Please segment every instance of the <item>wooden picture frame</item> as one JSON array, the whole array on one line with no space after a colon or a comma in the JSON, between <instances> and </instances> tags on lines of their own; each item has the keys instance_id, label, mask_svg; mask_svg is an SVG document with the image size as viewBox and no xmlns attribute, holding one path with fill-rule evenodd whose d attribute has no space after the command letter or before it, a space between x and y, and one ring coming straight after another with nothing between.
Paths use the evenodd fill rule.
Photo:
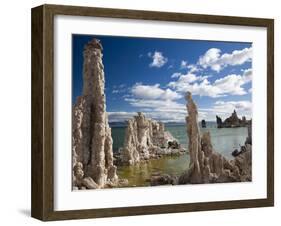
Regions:
<instances>
[{"instance_id":1,"label":"wooden picture frame","mask_svg":"<svg viewBox=\"0 0 281 226\"><path fill-rule=\"evenodd\" d=\"M32 118L32 188L31 213L32 217L45 221L58 220L90 218L122 216L150 214L157 214L181 212L244 208L274 206L274 19L269 19L207 15L145 11L99 8L55 5L43 5L32 9ZM267 29L267 161L267 198L261 199L191 203L182 203L165 205L143 206L115 208L87 209L81 209L65 211L54 211L54 142L53 138L54 122L54 29L54 15L63 15L114 18L137 19L143 20L164 21L199 23L223 25L233 25L263 27Z\"/></svg>"}]
</instances>

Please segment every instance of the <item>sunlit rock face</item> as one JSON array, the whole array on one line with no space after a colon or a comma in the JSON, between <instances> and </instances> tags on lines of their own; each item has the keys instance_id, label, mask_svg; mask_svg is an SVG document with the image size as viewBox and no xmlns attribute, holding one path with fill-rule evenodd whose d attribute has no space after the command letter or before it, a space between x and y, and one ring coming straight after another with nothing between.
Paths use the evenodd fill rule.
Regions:
<instances>
[{"instance_id":1,"label":"sunlit rock face","mask_svg":"<svg viewBox=\"0 0 281 226\"><path fill-rule=\"evenodd\" d=\"M80 168L84 170L84 178L90 177L97 186L101 188L110 183L117 183L118 179L116 172L116 166L113 165L113 158L111 130L108 123L108 117L106 111L105 95L104 90L104 67L102 61L102 46L98 39L94 39L84 46L83 85L83 92L81 96L77 98L77 101L73 109L73 136L72 140L73 144L73 168L79 163Z\"/></svg>"},{"instance_id":2,"label":"sunlit rock face","mask_svg":"<svg viewBox=\"0 0 281 226\"><path fill-rule=\"evenodd\" d=\"M236 157L232 160L228 160L220 154L214 151L211 142L211 138L209 132L204 133L201 137L198 121L198 114L197 107L194 101L193 101L191 93L187 93L186 97L187 103L187 108L188 116L186 117L188 141L189 145L190 163L187 171L182 174L179 179L179 184L185 184L189 183L193 184L204 183L215 183L230 182L251 181L251 170L252 166L251 159L251 144L246 143L245 146L241 146L241 153ZM251 133L249 130L249 137ZM251 140L248 137L247 140Z\"/></svg>"},{"instance_id":3,"label":"sunlit rock face","mask_svg":"<svg viewBox=\"0 0 281 226\"><path fill-rule=\"evenodd\" d=\"M158 122L151 119L147 119L143 113L139 112L138 115L133 118L128 120L127 125L125 136L124 145L120 150L121 157L121 163L124 164L133 165L142 161L148 160L153 158L157 158L163 155L182 154L184 151L180 146L177 140L167 131L165 131L164 123Z\"/></svg>"}]
</instances>

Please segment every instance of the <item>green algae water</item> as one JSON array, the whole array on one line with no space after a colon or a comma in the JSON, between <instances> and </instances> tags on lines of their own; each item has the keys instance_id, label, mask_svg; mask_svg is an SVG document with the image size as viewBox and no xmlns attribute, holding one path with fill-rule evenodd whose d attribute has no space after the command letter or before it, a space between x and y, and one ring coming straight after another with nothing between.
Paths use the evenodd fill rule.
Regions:
<instances>
[{"instance_id":1,"label":"green algae water","mask_svg":"<svg viewBox=\"0 0 281 226\"><path fill-rule=\"evenodd\" d=\"M120 178L128 179L129 182L129 186L149 186L148 180L152 174L157 173L165 173L178 176L185 170L188 168L189 160L189 154L185 154L178 157L173 157L169 156L163 157L159 159L151 160L147 163L141 163L137 165L133 166L118 166L117 173ZM215 150L223 155L229 159L233 158L231 154L234 149L240 149L240 145L243 145L246 139L247 135L247 128L243 127L237 128L226 128L216 129L216 123L211 122L207 122L207 128L200 128L202 134L205 130L210 132L212 144ZM188 148L187 140L186 125L165 125L165 129L171 133L181 144L183 147ZM123 146L124 139L125 133L125 127L112 127L113 147L114 151L118 151L119 148Z\"/></svg>"}]
</instances>

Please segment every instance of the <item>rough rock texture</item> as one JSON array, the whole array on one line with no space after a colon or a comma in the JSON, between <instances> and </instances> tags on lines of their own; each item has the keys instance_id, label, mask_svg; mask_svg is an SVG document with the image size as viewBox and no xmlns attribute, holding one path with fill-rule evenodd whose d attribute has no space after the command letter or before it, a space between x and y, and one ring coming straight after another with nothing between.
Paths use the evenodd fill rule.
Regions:
<instances>
[{"instance_id":1,"label":"rough rock texture","mask_svg":"<svg viewBox=\"0 0 281 226\"><path fill-rule=\"evenodd\" d=\"M239 169L240 177L240 181L251 181L252 179L252 145L248 144L245 144L247 145L241 147L241 154L240 154L234 159L234 163Z\"/></svg>"},{"instance_id":2,"label":"rough rock texture","mask_svg":"<svg viewBox=\"0 0 281 226\"><path fill-rule=\"evenodd\" d=\"M178 177L169 175L170 174L165 174L161 175L153 175L150 180L150 185L152 186L167 185L167 184L176 185L178 184Z\"/></svg>"},{"instance_id":3,"label":"rough rock texture","mask_svg":"<svg viewBox=\"0 0 281 226\"><path fill-rule=\"evenodd\" d=\"M188 117L186 118L187 126L187 131L189 142L190 163L188 170L181 175L179 179L179 184L185 184L190 183L194 184L201 183L234 182L243 181L251 181L251 145L243 146L245 150L242 154L238 156L233 160L230 161L228 160L220 154L214 151L211 142L211 138L209 132L204 133L201 138L198 122L198 114L197 107L192 98L191 93L187 93L186 100L187 98L187 105Z\"/></svg>"},{"instance_id":4,"label":"rough rock texture","mask_svg":"<svg viewBox=\"0 0 281 226\"><path fill-rule=\"evenodd\" d=\"M236 157L246 152L250 149L251 149L252 143L252 130L251 121L250 124L247 126L248 130L248 135L245 142L243 146L240 147L240 150L236 149L232 152L232 156Z\"/></svg>"},{"instance_id":5,"label":"rough rock texture","mask_svg":"<svg viewBox=\"0 0 281 226\"><path fill-rule=\"evenodd\" d=\"M127 163L130 165L132 165L140 161L140 154L138 148L139 144L138 140L137 131L135 130L136 126L136 124L134 120L130 119L129 121L128 119L128 124L127 126L124 144L124 146L121 150L121 160L123 163Z\"/></svg>"},{"instance_id":6,"label":"rough rock texture","mask_svg":"<svg viewBox=\"0 0 281 226\"><path fill-rule=\"evenodd\" d=\"M241 127L245 127L250 124L250 121L247 121L245 116L241 117L243 118L241 120L237 115L235 109L231 116L227 118L223 121L222 120L219 116L216 116L217 126L217 128L230 128Z\"/></svg>"},{"instance_id":7,"label":"rough rock texture","mask_svg":"<svg viewBox=\"0 0 281 226\"><path fill-rule=\"evenodd\" d=\"M203 119L201 122L201 126L202 128L206 128L206 121Z\"/></svg>"},{"instance_id":8,"label":"rough rock texture","mask_svg":"<svg viewBox=\"0 0 281 226\"><path fill-rule=\"evenodd\" d=\"M188 146L190 158L190 165L189 167L190 169L188 173L190 183L201 183L202 179L202 172L201 174L203 163L203 153L201 150L201 145L200 130L198 124L198 113L196 104L193 101L190 93L188 93L186 97L186 98L188 102L187 106L187 110L189 115L186 117L187 129L187 133L189 137L189 143L188 141L189 146Z\"/></svg>"},{"instance_id":9,"label":"rough rock texture","mask_svg":"<svg viewBox=\"0 0 281 226\"><path fill-rule=\"evenodd\" d=\"M105 187L107 183L118 183L118 178L116 174L116 166L113 165L113 157L112 144L111 129L108 124L108 117L106 113L104 87L104 69L102 61L102 46L98 39L94 39L84 46L83 85L83 91L82 96L78 97L73 110L73 169L77 171L77 168L85 174L85 178L84 176L78 180L74 172L74 186L81 187L77 181L86 178L97 185L97 187L101 188ZM87 188L96 188L96 186L84 186Z\"/></svg>"},{"instance_id":10,"label":"rough rock texture","mask_svg":"<svg viewBox=\"0 0 281 226\"><path fill-rule=\"evenodd\" d=\"M120 162L123 164L127 164L132 165L139 162L153 158L157 158L162 155L168 155L179 154L184 151L180 146L177 140L167 131L165 131L165 127L163 123L155 121L156 120L147 119L143 113L139 112L137 116L132 119L128 120L128 124L126 130L124 144L123 148L120 148Z\"/></svg>"},{"instance_id":11,"label":"rough rock texture","mask_svg":"<svg viewBox=\"0 0 281 226\"><path fill-rule=\"evenodd\" d=\"M77 162L74 167L73 170L74 175L74 179L73 184L74 182L74 188L75 190L82 189L97 189L99 187L94 181L91 177L84 177L83 164L79 162Z\"/></svg>"}]
</instances>

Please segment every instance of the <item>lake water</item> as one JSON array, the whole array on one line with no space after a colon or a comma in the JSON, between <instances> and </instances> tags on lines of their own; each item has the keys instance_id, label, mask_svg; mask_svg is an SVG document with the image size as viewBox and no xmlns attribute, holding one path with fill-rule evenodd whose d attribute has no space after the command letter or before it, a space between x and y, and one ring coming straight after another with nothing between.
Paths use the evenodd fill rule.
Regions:
<instances>
[{"instance_id":1,"label":"lake water","mask_svg":"<svg viewBox=\"0 0 281 226\"><path fill-rule=\"evenodd\" d=\"M189 154L185 154L179 157L163 157L160 159L155 160L151 160L147 163L143 163L133 166L118 166L117 174L121 178L125 178L129 180L129 186L147 186L150 184L146 180L150 178L153 173L166 173L174 175L180 175L183 171L187 169L189 164ZM247 127L233 128L226 128L216 129L216 123L211 122L207 122L207 128L200 128L202 133L206 131L210 131L212 144L215 150L223 155L229 159L233 158L231 154L234 149L239 149L241 144L242 146L246 140L247 134ZM180 142L183 147L187 147L187 142L186 125L166 125L165 128ZM112 130L113 144L113 148L115 152L123 145L125 133L125 127L113 127Z\"/></svg>"}]
</instances>

